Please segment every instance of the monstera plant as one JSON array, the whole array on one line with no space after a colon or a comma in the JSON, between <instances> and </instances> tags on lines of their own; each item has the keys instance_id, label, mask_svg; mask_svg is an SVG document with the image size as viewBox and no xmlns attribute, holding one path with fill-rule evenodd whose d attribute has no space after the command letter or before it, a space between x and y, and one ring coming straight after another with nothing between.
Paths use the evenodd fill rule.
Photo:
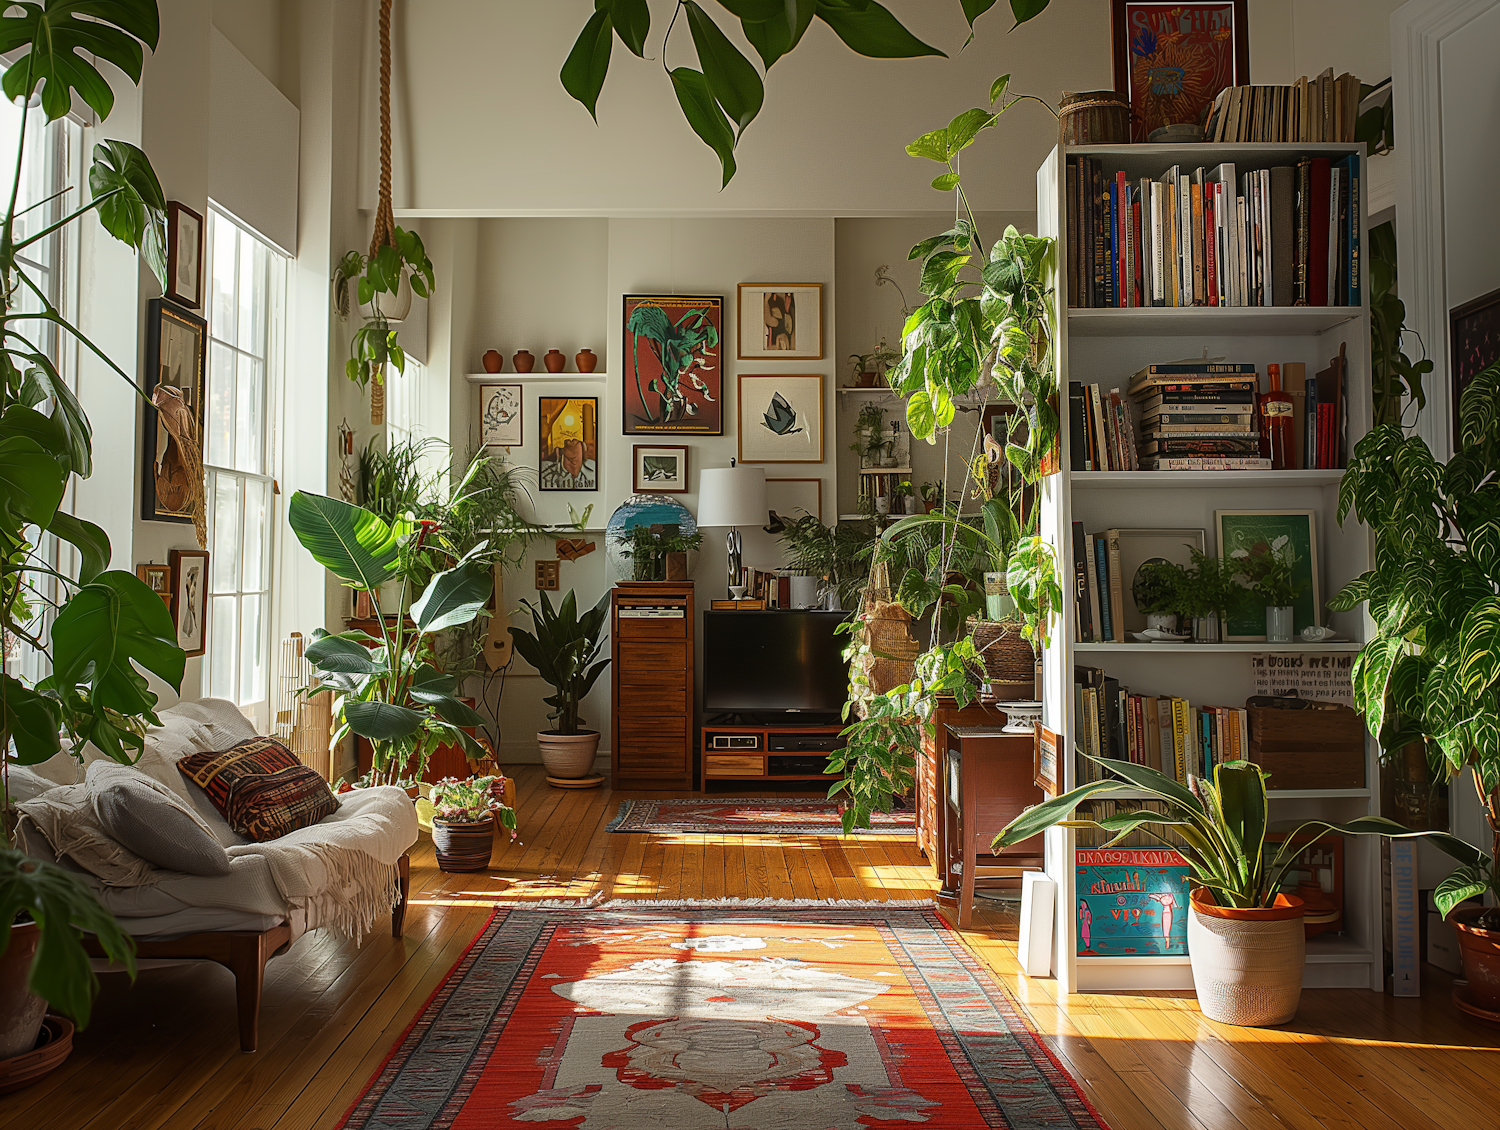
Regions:
<instances>
[{"instance_id":1,"label":"monstera plant","mask_svg":"<svg viewBox=\"0 0 1500 1130\"><path fill-rule=\"evenodd\" d=\"M719 345L720 337L707 309L691 309L674 324L660 307L642 304L631 313L626 328L635 341L630 363L637 394L647 416L640 422L655 425L673 422L698 413L700 407L695 398L713 403L708 384L696 372L713 370L710 353ZM662 375L648 380L643 391L640 375L639 354L643 341L656 359Z\"/></svg>"}]
</instances>

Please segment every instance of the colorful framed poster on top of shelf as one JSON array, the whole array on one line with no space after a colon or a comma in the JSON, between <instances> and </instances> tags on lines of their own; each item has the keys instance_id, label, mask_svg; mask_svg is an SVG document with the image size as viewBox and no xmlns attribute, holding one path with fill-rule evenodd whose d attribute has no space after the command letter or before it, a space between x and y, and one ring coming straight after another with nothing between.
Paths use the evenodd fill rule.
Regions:
<instances>
[{"instance_id":1,"label":"colorful framed poster on top of shelf","mask_svg":"<svg viewBox=\"0 0 1500 1130\"><path fill-rule=\"evenodd\" d=\"M1300 633L1304 628L1321 624L1321 599L1317 550L1316 512L1310 510L1215 510L1215 522L1219 556L1226 559L1251 560L1271 552L1291 563L1293 583L1301 586L1294 604L1293 633ZM1227 642L1265 641L1265 609L1251 602L1230 616L1224 636Z\"/></svg>"},{"instance_id":2,"label":"colorful framed poster on top of shelf","mask_svg":"<svg viewBox=\"0 0 1500 1130\"><path fill-rule=\"evenodd\" d=\"M1500 288L1453 309L1450 313L1450 362L1452 385L1449 410L1452 419L1455 451L1462 447L1459 414L1463 392L1474 377L1500 358Z\"/></svg>"},{"instance_id":3,"label":"colorful framed poster on top of shelf","mask_svg":"<svg viewBox=\"0 0 1500 1130\"><path fill-rule=\"evenodd\" d=\"M624 295L623 300L624 352L622 430L625 435L674 434L722 435L722 296Z\"/></svg>"},{"instance_id":4,"label":"colorful framed poster on top of shelf","mask_svg":"<svg viewBox=\"0 0 1500 1130\"><path fill-rule=\"evenodd\" d=\"M1131 142L1147 142L1150 132L1167 125L1182 123L1203 125L1209 107L1223 88L1249 83L1247 0L1187 3L1158 0L1112 0L1112 45L1114 88L1127 96L1131 111Z\"/></svg>"},{"instance_id":5,"label":"colorful framed poster on top of shelf","mask_svg":"<svg viewBox=\"0 0 1500 1130\"><path fill-rule=\"evenodd\" d=\"M1188 865L1174 850L1140 848L1106 849L1077 848L1075 854L1077 904L1075 908L1078 956L1179 956L1187 954Z\"/></svg>"}]
</instances>

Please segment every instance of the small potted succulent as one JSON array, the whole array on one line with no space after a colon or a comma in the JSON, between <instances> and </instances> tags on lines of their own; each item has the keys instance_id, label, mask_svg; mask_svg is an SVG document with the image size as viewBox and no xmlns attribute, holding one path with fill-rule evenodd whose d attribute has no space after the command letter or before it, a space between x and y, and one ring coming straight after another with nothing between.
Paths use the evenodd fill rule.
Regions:
<instances>
[{"instance_id":1,"label":"small potted succulent","mask_svg":"<svg viewBox=\"0 0 1500 1130\"><path fill-rule=\"evenodd\" d=\"M433 785L430 798L433 807L432 838L439 869L446 872L472 872L488 868L492 850L494 829L497 820L515 836L516 818L515 811L494 797L491 786L499 777L483 777L460 780L449 776Z\"/></svg>"}]
</instances>

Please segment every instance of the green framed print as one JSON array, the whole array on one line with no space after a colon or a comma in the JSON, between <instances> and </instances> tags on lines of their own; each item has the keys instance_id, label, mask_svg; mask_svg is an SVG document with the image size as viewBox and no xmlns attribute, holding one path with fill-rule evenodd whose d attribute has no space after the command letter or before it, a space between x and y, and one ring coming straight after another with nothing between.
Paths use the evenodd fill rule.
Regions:
<instances>
[{"instance_id":1,"label":"green framed print","mask_svg":"<svg viewBox=\"0 0 1500 1130\"><path fill-rule=\"evenodd\" d=\"M1271 553L1290 561L1295 581L1301 584L1301 590L1294 605L1293 632L1321 624L1321 598L1317 549L1316 511L1311 510L1215 510L1215 524L1220 558L1247 559ZM1265 641L1265 616L1263 607L1247 606L1231 617L1223 635L1227 642Z\"/></svg>"}]
</instances>

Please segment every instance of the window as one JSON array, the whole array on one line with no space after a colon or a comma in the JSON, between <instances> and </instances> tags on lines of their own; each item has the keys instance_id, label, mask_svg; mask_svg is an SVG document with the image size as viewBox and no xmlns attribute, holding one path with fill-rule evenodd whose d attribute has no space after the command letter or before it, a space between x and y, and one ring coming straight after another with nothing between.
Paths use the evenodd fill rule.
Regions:
<instances>
[{"instance_id":1,"label":"window","mask_svg":"<svg viewBox=\"0 0 1500 1130\"><path fill-rule=\"evenodd\" d=\"M271 569L273 505L271 408L281 371L287 257L211 204L206 235L209 372L205 460L210 559L206 693L234 701L243 708L256 707L268 700L270 683Z\"/></svg>"}]
</instances>

